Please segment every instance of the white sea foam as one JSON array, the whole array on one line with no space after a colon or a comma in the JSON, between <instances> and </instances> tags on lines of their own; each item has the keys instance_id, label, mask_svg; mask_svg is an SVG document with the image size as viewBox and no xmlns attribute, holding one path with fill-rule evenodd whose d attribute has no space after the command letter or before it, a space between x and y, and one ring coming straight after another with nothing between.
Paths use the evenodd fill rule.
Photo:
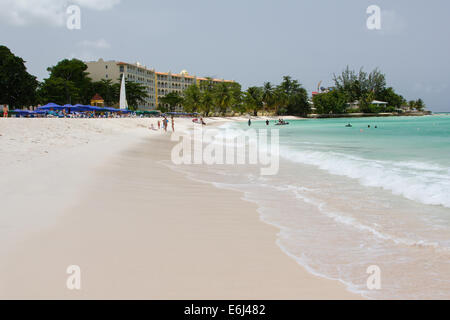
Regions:
<instances>
[{"instance_id":1,"label":"white sea foam","mask_svg":"<svg viewBox=\"0 0 450 320\"><path fill-rule=\"evenodd\" d=\"M291 161L315 166L332 174L343 176L358 180L362 185L372 187L379 187L390 191L396 195L400 195L408 199L430 205L439 205L450 208L450 175L447 168L443 168L438 165L418 162L400 162L373 160L363 158L334 152L310 151L303 151L293 150L286 147L281 148L281 156L286 159Z\"/></svg>"}]
</instances>

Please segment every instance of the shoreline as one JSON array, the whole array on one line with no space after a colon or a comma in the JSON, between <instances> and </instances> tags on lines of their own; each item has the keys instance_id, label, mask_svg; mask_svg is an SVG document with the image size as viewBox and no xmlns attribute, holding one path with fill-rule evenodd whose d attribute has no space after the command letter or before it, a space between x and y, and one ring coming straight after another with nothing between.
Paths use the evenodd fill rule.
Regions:
<instances>
[{"instance_id":1,"label":"shoreline","mask_svg":"<svg viewBox=\"0 0 450 320\"><path fill-rule=\"evenodd\" d=\"M243 200L239 192L224 190L194 182L162 165L160 161L169 159L170 147L168 136L154 136L138 140L125 150L109 154L88 181L83 183L83 192L77 202L66 209L53 226L34 231L24 240L16 243L15 250L4 259L0 269L2 274L0 298L45 299L225 299L361 299L360 295L349 293L342 283L313 276L280 250L276 243L277 229L261 221L256 206ZM67 265L79 264L83 273L82 290L78 292L70 291L65 288ZM99 190L108 196L99 198ZM141 131L142 137L152 131Z\"/></svg>"},{"instance_id":2,"label":"shoreline","mask_svg":"<svg viewBox=\"0 0 450 320\"><path fill-rule=\"evenodd\" d=\"M370 113L359 113L337 114L311 114L307 116L307 119L316 119L339 118L358 118L381 117L411 117L426 116L430 116L434 114L430 111L428 112L414 112L400 113L378 113L374 114Z\"/></svg>"}]
</instances>

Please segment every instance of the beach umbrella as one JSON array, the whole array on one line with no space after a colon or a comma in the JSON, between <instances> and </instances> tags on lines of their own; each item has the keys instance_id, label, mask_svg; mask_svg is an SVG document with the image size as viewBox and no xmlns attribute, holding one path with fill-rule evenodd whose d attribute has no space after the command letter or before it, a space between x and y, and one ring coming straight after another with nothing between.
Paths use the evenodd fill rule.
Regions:
<instances>
[{"instance_id":1,"label":"beach umbrella","mask_svg":"<svg viewBox=\"0 0 450 320\"><path fill-rule=\"evenodd\" d=\"M44 110L37 110L33 112L30 113L35 114L44 114L48 113Z\"/></svg>"},{"instance_id":2,"label":"beach umbrella","mask_svg":"<svg viewBox=\"0 0 450 320\"><path fill-rule=\"evenodd\" d=\"M61 107L61 106L54 103L49 103L49 104L36 108L39 110L43 110L56 109L60 109L64 107Z\"/></svg>"},{"instance_id":3,"label":"beach umbrella","mask_svg":"<svg viewBox=\"0 0 450 320\"><path fill-rule=\"evenodd\" d=\"M114 108L104 108L108 111L113 112L121 112L121 110Z\"/></svg>"},{"instance_id":4,"label":"beach umbrella","mask_svg":"<svg viewBox=\"0 0 450 320\"><path fill-rule=\"evenodd\" d=\"M11 113L16 114L20 116L28 116L32 114L32 112L28 110L20 110L16 109L16 110L11 111Z\"/></svg>"},{"instance_id":5,"label":"beach umbrella","mask_svg":"<svg viewBox=\"0 0 450 320\"><path fill-rule=\"evenodd\" d=\"M23 110L17 109L10 112L15 113L24 114L28 114L32 111L27 110Z\"/></svg>"},{"instance_id":6,"label":"beach umbrella","mask_svg":"<svg viewBox=\"0 0 450 320\"><path fill-rule=\"evenodd\" d=\"M71 109L72 112L78 112L82 111L83 107L82 105L78 104L71 107Z\"/></svg>"}]
</instances>

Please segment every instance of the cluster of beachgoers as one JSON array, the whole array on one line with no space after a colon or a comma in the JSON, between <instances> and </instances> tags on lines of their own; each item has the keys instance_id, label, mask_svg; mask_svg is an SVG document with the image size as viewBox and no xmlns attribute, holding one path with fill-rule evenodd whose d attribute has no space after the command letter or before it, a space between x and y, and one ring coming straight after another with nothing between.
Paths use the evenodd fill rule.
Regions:
<instances>
[{"instance_id":1,"label":"cluster of beachgoers","mask_svg":"<svg viewBox=\"0 0 450 320\"><path fill-rule=\"evenodd\" d=\"M4 111L4 117L7 117L9 113L14 117L21 117L38 118L47 117L70 118L112 118L136 116L158 116L162 113L158 111L133 111L126 109L119 109L108 107L104 107L85 105L78 104L73 106L69 104L62 106L54 103L50 103L46 105L37 107L35 110L20 110Z\"/></svg>"}]
</instances>

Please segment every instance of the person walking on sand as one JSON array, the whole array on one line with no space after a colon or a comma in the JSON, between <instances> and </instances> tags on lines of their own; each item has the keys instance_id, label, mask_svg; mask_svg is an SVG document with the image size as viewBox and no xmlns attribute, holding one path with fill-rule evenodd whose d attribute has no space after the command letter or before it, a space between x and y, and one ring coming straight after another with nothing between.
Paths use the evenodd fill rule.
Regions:
<instances>
[{"instance_id":1,"label":"person walking on sand","mask_svg":"<svg viewBox=\"0 0 450 320\"><path fill-rule=\"evenodd\" d=\"M161 122L159 119L157 123L158 127L158 130L161 130Z\"/></svg>"},{"instance_id":2,"label":"person walking on sand","mask_svg":"<svg viewBox=\"0 0 450 320\"><path fill-rule=\"evenodd\" d=\"M174 117L172 116L171 120L172 128L172 132L175 132L175 126Z\"/></svg>"}]
</instances>

